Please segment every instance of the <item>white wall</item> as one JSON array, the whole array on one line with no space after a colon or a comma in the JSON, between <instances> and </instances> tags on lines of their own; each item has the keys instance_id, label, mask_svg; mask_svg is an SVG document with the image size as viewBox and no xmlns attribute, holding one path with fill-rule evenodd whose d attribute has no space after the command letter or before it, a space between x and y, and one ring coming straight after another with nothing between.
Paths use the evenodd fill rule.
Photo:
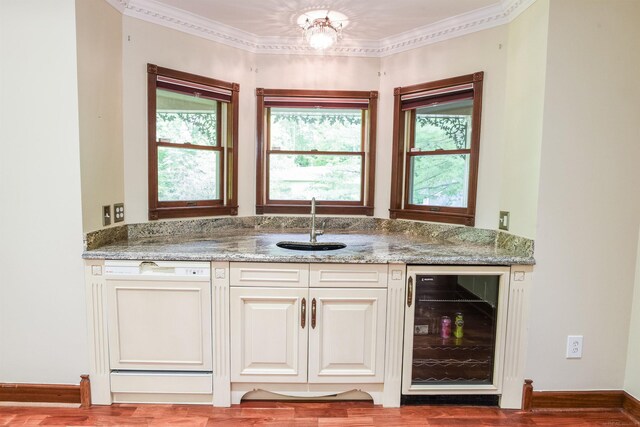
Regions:
<instances>
[{"instance_id":1,"label":"white wall","mask_svg":"<svg viewBox=\"0 0 640 427\"><path fill-rule=\"evenodd\" d=\"M388 217L390 189L393 101L393 88L415 84L484 71L483 94L483 102L476 215L476 227L497 229L501 182L503 139L504 94L506 75L506 55L507 25L494 28L382 58L381 63L380 116L377 178L381 178L376 184L376 203L375 216Z\"/></svg>"},{"instance_id":2,"label":"white wall","mask_svg":"<svg viewBox=\"0 0 640 427\"><path fill-rule=\"evenodd\" d=\"M638 248L636 261L635 284L633 293L632 312L630 322L630 327L628 343L627 361L625 374L624 389L626 391L637 399L640 399L640 306L640 232L638 238Z\"/></svg>"},{"instance_id":3,"label":"white wall","mask_svg":"<svg viewBox=\"0 0 640 427\"><path fill-rule=\"evenodd\" d=\"M566 0L550 2L548 45L539 192L538 223L535 254L536 260L527 372L537 390L622 389L624 381L631 302L635 271L640 219L640 167L640 129L637 122L640 117L640 86L637 79L640 74L640 25L640 2L633 0L608 1L604 0ZM584 354L582 359L565 360L566 337L570 334L584 335Z\"/></svg>"},{"instance_id":4,"label":"white wall","mask_svg":"<svg viewBox=\"0 0 640 427\"><path fill-rule=\"evenodd\" d=\"M82 253L82 233L77 84L75 0L44 2L36 0L0 1L0 131L3 152L0 158L0 236L0 382L79 383L79 375L88 370Z\"/></svg>"},{"instance_id":5,"label":"white wall","mask_svg":"<svg viewBox=\"0 0 640 427\"><path fill-rule=\"evenodd\" d=\"M240 84L239 168L239 216L253 215L255 208L255 169L252 161L255 157L255 71L254 54L133 18L123 17L123 75L124 157L125 201L128 223L148 222L147 148L147 63Z\"/></svg>"},{"instance_id":6,"label":"white wall","mask_svg":"<svg viewBox=\"0 0 640 427\"><path fill-rule=\"evenodd\" d=\"M124 202L124 166L122 132L122 14L103 0L81 0L76 2L77 28L78 77L81 169L82 175L82 192L83 228L85 232L92 231L102 228L102 205L110 205L113 213L113 204Z\"/></svg>"},{"instance_id":7,"label":"white wall","mask_svg":"<svg viewBox=\"0 0 640 427\"><path fill-rule=\"evenodd\" d=\"M534 239L536 231L536 219L542 133L547 44L549 0L538 0L508 25L507 59L507 69L504 117L502 121L504 128L504 141L502 183L500 194L500 210L510 211L509 233Z\"/></svg>"}]
</instances>

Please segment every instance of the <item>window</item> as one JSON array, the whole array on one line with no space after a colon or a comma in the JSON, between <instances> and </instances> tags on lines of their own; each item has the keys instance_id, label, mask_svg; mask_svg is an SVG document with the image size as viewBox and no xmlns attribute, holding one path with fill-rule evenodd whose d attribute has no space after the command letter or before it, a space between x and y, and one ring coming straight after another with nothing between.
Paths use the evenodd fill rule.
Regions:
<instances>
[{"instance_id":1,"label":"window","mask_svg":"<svg viewBox=\"0 0 640 427\"><path fill-rule=\"evenodd\" d=\"M258 142L256 214L273 213L308 213L311 198L316 197L317 213L332 214L352 214L373 215L376 117L378 92L348 91L317 91L260 89L256 90L257 98L257 138Z\"/></svg>"},{"instance_id":2,"label":"window","mask_svg":"<svg viewBox=\"0 0 640 427\"><path fill-rule=\"evenodd\" d=\"M474 74L406 87L396 88L394 92L394 138L393 143L390 218L397 218L452 223L473 226L475 221L476 190L477 184L483 73L479 72Z\"/></svg>"},{"instance_id":3,"label":"window","mask_svg":"<svg viewBox=\"0 0 640 427\"><path fill-rule=\"evenodd\" d=\"M149 219L222 215L237 215L237 181L238 85L156 66L148 63L148 99Z\"/></svg>"}]
</instances>

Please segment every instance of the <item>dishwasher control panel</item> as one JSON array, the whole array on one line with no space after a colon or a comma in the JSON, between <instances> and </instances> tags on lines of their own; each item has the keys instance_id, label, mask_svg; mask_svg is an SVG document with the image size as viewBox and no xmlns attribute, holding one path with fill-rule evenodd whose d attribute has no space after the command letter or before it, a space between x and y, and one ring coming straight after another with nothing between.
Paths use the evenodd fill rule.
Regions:
<instances>
[{"instance_id":1,"label":"dishwasher control panel","mask_svg":"<svg viewBox=\"0 0 640 427\"><path fill-rule=\"evenodd\" d=\"M202 279L210 277L210 264L205 262L154 261L116 261L107 260L104 269L106 277L135 276L142 280L151 277L169 277L177 279L194 278Z\"/></svg>"}]
</instances>

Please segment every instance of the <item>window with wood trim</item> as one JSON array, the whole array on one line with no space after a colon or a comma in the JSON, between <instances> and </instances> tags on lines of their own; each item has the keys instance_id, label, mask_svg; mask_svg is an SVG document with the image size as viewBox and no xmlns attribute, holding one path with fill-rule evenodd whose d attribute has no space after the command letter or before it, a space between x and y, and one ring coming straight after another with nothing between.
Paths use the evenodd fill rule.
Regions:
<instances>
[{"instance_id":1,"label":"window with wood trim","mask_svg":"<svg viewBox=\"0 0 640 427\"><path fill-rule=\"evenodd\" d=\"M374 179L377 103L378 92L374 91L322 91L267 89L257 88L257 180L256 213L309 213L311 198L315 197L317 213L373 215L374 197Z\"/></svg>"},{"instance_id":2,"label":"window with wood trim","mask_svg":"<svg viewBox=\"0 0 640 427\"><path fill-rule=\"evenodd\" d=\"M149 219L225 215L237 215L237 146L238 124L238 99L239 85L148 64L148 151Z\"/></svg>"},{"instance_id":3,"label":"window with wood trim","mask_svg":"<svg viewBox=\"0 0 640 427\"><path fill-rule=\"evenodd\" d=\"M475 222L476 192L477 185L482 95L483 71L473 74L405 87L399 87L394 90L394 137L393 141L390 218L396 218L451 223L473 226Z\"/></svg>"}]
</instances>

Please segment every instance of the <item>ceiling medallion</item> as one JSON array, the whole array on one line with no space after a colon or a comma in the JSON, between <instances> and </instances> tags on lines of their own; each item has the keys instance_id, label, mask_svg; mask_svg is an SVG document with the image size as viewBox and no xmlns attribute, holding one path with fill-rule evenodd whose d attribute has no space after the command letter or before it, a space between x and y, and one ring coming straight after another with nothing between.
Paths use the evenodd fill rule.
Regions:
<instances>
[{"instance_id":1,"label":"ceiling medallion","mask_svg":"<svg viewBox=\"0 0 640 427\"><path fill-rule=\"evenodd\" d=\"M297 23L302 30L304 38L312 48L322 51L332 46L341 36L342 29L348 24L348 18L343 14L328 10L314 10L303 14L298 17Z\"/></svg>"}]
</instances>

